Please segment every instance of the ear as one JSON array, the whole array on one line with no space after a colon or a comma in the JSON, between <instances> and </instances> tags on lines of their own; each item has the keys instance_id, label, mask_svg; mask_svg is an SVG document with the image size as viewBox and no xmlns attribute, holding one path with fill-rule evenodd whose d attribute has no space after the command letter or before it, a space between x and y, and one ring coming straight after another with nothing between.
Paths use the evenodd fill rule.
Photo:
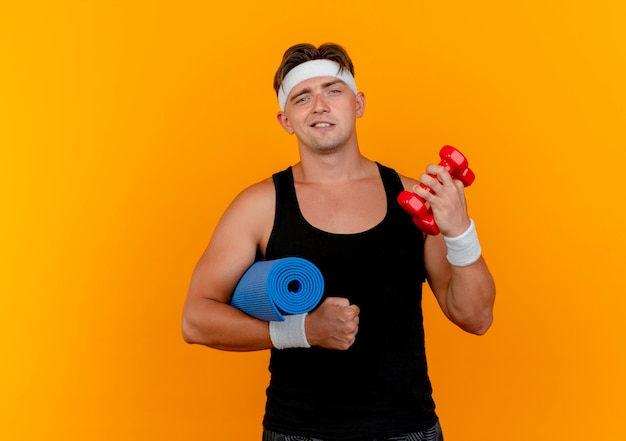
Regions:
<instances>
[{"instance_id":1,"label":"ear","mask_svg":"<svg viewBox=\"0 0 626 441\"><path fill-rule=\"evenodd\" d=\"M358 92L356 96L356 117L359 118L364 115L365 107L365 96L363 92Z\"/></svg>"},{"instance_id":2,"label":"ear","mask_svg":"<svg viewBox=\"0 0 626 441\"><path fill-rule=\"evenodd\" d=\"M295 132L294 131L290 123L289 119L284 112L280 111L277 115L277 119L279 123L288 134L292 134Z\"/></svg>"}]
</instances>

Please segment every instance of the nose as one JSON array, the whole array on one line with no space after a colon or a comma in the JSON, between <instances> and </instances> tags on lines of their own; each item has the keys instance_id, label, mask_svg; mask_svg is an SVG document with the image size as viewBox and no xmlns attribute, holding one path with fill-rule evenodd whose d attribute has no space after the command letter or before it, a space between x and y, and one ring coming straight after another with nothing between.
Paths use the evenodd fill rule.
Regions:
<instances>
[{"instance_id":1,"label":"nose","mask_svg":"<svg viewBox=\"0 0 626 441\"><path fill-rule=\"evenodd\" d=\"M324 96L319 93L314 95L313 110L315 113L319 113L328 112L329 108L326 101Z\"/></svg>"}]
</instances>

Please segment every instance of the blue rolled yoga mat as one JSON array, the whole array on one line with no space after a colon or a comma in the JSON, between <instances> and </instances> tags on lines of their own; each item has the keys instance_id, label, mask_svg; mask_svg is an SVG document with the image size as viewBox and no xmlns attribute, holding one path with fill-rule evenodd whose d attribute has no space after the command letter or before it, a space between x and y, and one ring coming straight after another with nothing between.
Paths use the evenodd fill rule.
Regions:
<instances>
[{"instance_id":1,"label":"blue rolled yoga mat","mask_svg":"<svg viewBox=\"0 0 626 441\"><path fill-rule=\"evenodd\" d=\"M299 314L311 311L317 306L323 294L324 288L324 282L322 274L316 266L306 259L295 257L289 257L280 259L255 262L244 274L236 287L232 298L231 305L252 316L266 321L285 321L284 315Z\"/></svg>"}]
</instances>

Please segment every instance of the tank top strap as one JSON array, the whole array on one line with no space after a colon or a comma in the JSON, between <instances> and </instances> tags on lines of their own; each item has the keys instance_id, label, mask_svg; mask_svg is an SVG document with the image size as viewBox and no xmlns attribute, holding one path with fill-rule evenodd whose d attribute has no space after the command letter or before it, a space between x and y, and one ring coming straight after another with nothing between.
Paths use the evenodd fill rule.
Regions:
<instances>
[{"instance_id":1,"label":"tank top strap","mask_svg":"<svg viewBox=\"0 0 626 441\"><path fill-rule=\"evenodd\" d=\"M376 162L384 185L387 193L395 199L400 192L404 189L402 182L398 174L395 170Z\"/></svg>"},{"instance_id":2,"label":"tank top strap","mask_svg":"<svg viewBox=\"0 0 626 441\"><path fill-rule=\"evenodd\" d=\"M291 166L283 170L272 175L276 193L275 212L274 224L270 236L270 240L267 247L270 248L278 232L282 228L286 228L294 232L298 231L302 227L302 223L298 216L299 210L294 184L292 167Z\"/></svg>"},{"instance_id":3,"label":"tank top strap","mask_svg":"<svg viewBox=\"0 0 626 441\"><path fill-rule=\"evenodd\" d=\"M296 200L292 167L291 166L283 170L272 175L277 194L277 199L284 203L296 204ZM401 180L397 172L393 169L376 162L384 186L388 197L394 200L397 196L404 188Z\"/></svg>"}]
</instances>

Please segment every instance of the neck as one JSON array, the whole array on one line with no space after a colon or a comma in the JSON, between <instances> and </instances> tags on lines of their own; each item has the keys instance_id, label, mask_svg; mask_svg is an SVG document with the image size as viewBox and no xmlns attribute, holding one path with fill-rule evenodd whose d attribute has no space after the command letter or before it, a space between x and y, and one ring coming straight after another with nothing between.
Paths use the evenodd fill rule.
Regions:
<instances>
[{"instance_id":1,"label":"neck","mask_svg":"<svg viewBox=\"0 0 626 441\"><path fill-rule=\"evenodd\" d=\"M294 178L297 182L306 183L327 183L358 179L362 179L372 173L372 168L373 162L362 155L358 149L349 150L347 149L341 149L336 151L320 153L301 152L301 161L293 167Z\"/></svg>"}]
</instances>

